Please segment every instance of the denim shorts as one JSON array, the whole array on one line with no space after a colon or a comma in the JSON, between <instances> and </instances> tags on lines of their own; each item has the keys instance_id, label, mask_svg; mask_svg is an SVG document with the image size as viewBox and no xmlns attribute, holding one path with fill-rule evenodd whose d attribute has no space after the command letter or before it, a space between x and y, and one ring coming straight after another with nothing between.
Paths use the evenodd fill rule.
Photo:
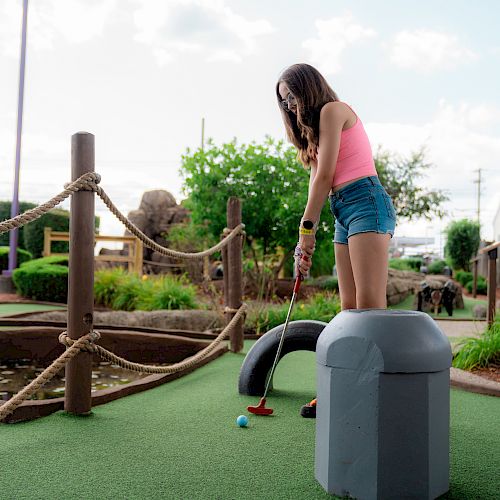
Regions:
<instances>
[{"instance_id":1,"label":"denim shorts","mask_svg":"<svg viewBox=\"0 0 500 500\"><path fill-rule=\"evenodd\" d=\"M394 235L396 220L396 213L391 199L382 185L377 176L370 176L354 182L329 195L330 209L335 219L335 226L334 243L347 244L350 236L366 232L372 232Z\"/></svg>"}]
</instances>

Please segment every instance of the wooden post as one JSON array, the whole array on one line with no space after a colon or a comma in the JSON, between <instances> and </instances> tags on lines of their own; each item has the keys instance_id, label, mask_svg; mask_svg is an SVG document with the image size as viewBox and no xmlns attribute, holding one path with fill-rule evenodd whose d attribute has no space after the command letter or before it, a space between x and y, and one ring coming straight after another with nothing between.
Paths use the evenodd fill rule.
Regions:
<instances>
[{"instance_id":1,"label":"wooden post","mask_svg":"<svg viewBox=\"0 0 500 500\"><path fill-rule=\"evenodd\" d=\"M224 268L224 277L226 274L226 269L229 271L227 292L227 307L234 309L238 309L242 304L242 238L240 234L228 244L227 251L227 267ZM230 197L227 203L227 228L232 229L241 224L241 203L239 199L235 197ZM230 334L230 348L232 352L239 352L243 349L244 321L242 317ZM235 313L228 311L225 315L227 323L232 319Z\"/></svg>"},{"instance_id":2,"label":"wooden post","mask_svg":"<svg viewBox=\"0 0 500 500\"><path fill-rule=\"evenodd\" d=\"M472 291L473 295L473 298L476 298L477 294L477 287L478 269L479 257L476 257L473 261L473 287Z\"/></svg>"},{"instance_id":3,"label":"wooden post","mask_svg":"<svg viewBox=\"0 0 500 500\"><path fill-rule=\"evenodd\" d=\"M143 241L137 238L135 241L135 256L134 254L135 260L135 270L139 277L142 277L143 273Z\"/></svg>"},{"instance_id":4,"label":"wooden post","mask_svg":"<svg viewBox=\"0 0 500 500\"><path fill-rule=\"evenodd\" d=\"M494 248L488 251L488 281L487 290L488 300L487 321L489 327L492 324L495 318L496 300L496 262L498 254L498 248Z\"/></svg>"},{"instance_id":5,"label":"wooden post","mask_svg":"<svg viewBox=\"0 0 500 500\"><path fill-rule=\"evenodd\" d=\"M68 337L75 340L88 333L93 326L94 284L94 232L95 194L91 191L78 191L72 195L70 209L70 245L69 268L68 311ZM91 411L92 354L87 352L81 352L68 362L66 366L65 402L64 407L67 412L78 415L88 415ZM94 135L84 132L80 132L72 135L72 182L85 173L95 171Z\"/></svg>"},{"instance_id":6,"label":"wooden post","mask_svg":"<svg viewBox=\"0 0 500 500\"><path fill-rule=\"evenodd\" d=\"M44 230L44 247L43 254L41 254L45 257L50 256L51 252L51 233L52 229L49 227L45 227Z\"/></svg>"}]
</instances>

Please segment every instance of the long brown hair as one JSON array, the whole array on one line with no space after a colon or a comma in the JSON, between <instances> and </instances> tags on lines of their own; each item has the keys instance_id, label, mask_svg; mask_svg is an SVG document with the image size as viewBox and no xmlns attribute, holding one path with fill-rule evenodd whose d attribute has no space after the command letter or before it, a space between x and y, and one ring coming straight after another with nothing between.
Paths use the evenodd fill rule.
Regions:
<instances>
[{"instance_id":1,"label":"long brown hair","mask_svg":"<svg viewBox=\"0 0 500 500\"><path fill-rule=\"evenodd\" d=\"M320 111L326 103L339 100L338 96L318 70L309 64L299 63L288 67L280 76L276 85L276 93L288 138L293 145L298 149L298 157L301 163L307 168L316 156L319 143L319 127ZM279 86L281 82L285 83L288 87L297 104L296 114L284 109L281 104L282 98L279 92Z\"/></svg>"}]
</instances>

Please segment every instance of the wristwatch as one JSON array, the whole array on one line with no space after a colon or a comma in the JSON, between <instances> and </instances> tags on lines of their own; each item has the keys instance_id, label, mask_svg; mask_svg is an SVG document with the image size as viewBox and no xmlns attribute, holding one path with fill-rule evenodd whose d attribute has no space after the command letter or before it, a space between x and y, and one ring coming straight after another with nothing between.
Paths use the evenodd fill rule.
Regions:
<instances>
[{"instance_id":1,"label":"wristwatch","mask_svg":"<svg viewBox=\"0 0 500 500\"><path fill-rule=\"evenodd\" d=\"M306 219L302 219L299 228L299 234L304 235L314 235L316 231L317 227L317 223L316 225L313 221Z\"/></svg>"},{"instance_id":2,"label":"wristwatch","mask_svg":"<svg viewBox=\"0 0 500 500\"><path fill-rule=\"evenodd\" d=\"M307 220L301 220L301 227L310 230L314 229L315 225L313 221L305 219Z\"/></svg>"}]
</instances>

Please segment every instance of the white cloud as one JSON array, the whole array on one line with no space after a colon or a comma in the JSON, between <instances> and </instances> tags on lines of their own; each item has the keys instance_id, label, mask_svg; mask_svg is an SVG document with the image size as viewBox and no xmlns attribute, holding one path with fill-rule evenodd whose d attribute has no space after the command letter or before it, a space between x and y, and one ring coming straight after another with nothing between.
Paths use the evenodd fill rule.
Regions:
<instances>
[{"instance_id":1,"label":"white cloud","mask_svg":"<svg viewBox=\"0 0 500 500\"><path fill-rule=\"evenodd\" d=\"M317 31L317 37L308 39L303 42L302 46L310 52L310 60L318 66L320 70L327 74L337 73L342 69L341 62L342 56L345 50L350 46L362 41L375 37L377 34L373 29L364 27L356 22L350 12L346 12L344 15L326 20L316 20L315 24Z\"/></svg>"},{"instance_id":2,"label":"white cloud","mask_svg":"<svg viewBox=\"0 0 500 500\"><path fill-rule=\"evenodd\" d=\"M116 4L116 0L91 1L79 0L45 0L30 2L28 8L28 48L36 50L44 50L53 49L59 36L69 43L82 43L102 34L106 23L110 21L112 13ZM19 57L22 13L22 2L7 1L2 3L0 10L0 52L10 57Z\"/></svg>"},{"instance_id":3,"label":"white cloud","mask_svg":"<svg viewBox=\"0 0 500 500\"><path fill-rule=\"evenodd\" d=\"M420 29L412 31L402 31L396 34L391 45L388 45L390 52L390 60L397 66L404 69L409 69L424 73L436 70L448 70L470 62L476 59L479 56L471 50L461 44L456 35L443 33L426 29Z\"/></svg>"},{"instance_id":4,"label":"white cloud","mask_svg":"<svg viewBox=\"0 0 500 500\"><path fill-rule=\"evenodd\" d=\"M221 0L172 0L168 2L161 0L131 0L137 7L133 15L137 31L134 40L151 46L159 64L164 65L187 53L201 53L207 62L220 61L241 62L245 56L256 52L258 45L258 37L275 31L268 21L263 19L251 21L236 13Z\"/></svg>"},{"instance_id":5,"label":"white cloud","mask_svg":"<svg viewBox=\"0 0 500 500\"><path fill-rule=\"evenodd\" d=\"M500 138L482 129L487 125L500 125L500 114L484 105L473 105L469 103L451 104L442 98L433 118L430 122L419 125L400 123L367 123L366 127L374 152L380 144L384 149L407 156L422 146L426 148L425 159L433 165L420 182L428 187L445 190L451 199L447 206L451 208L450 215L455 218L474 217L476 202L477 185L473 183L477 176L477 169L482 168L483 184L482 221L486 236L491 230L492 219L500 202L500 170L497 164L497 159L500 155Z\"/></svg>"}]
</instances>

